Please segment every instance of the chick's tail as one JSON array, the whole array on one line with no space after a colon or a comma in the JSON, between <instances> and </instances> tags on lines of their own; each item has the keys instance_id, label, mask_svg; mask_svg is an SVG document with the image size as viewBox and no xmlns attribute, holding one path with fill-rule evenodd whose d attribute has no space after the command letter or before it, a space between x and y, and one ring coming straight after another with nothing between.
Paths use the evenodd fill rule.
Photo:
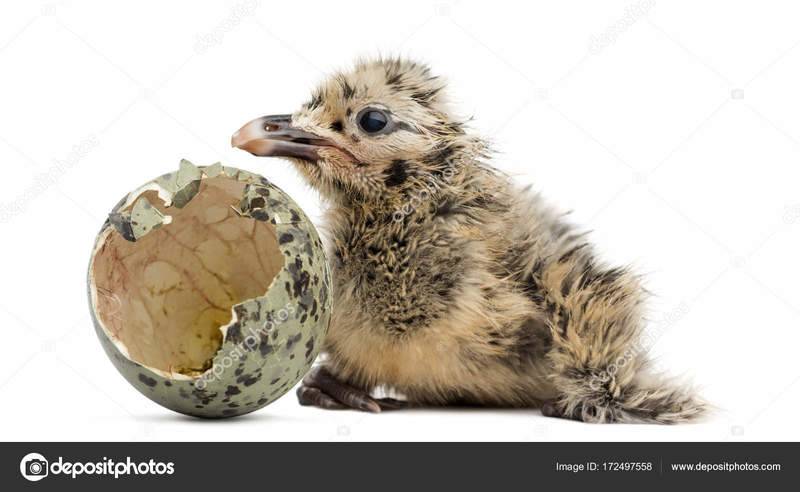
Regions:
<instances>
[{"instance_id":1,"label":"chick's tail","mask_svg":"<svg viewBox=\"0 0 800 492\"><path fill-rule=\"evenodd\" d=\"M543 412L549 415L599 423L638 423L675 424L693 421L705 415L709 410L709 405L699 397L692 387L673 378L648 372L639 362L629 362L630 366L617 368L613 363L602 370L587 370L585 366L565 361L560 370L553 375L560 397L543 407Z\"/></svg>"},{"instance_id":2,"label":"chick's tail","mask_svg":"<svg viewBox=\"0 0 800 492\"><path fill-rule=\"evenodd\" d=\"M656 374L651 369L642 335L644 320L641 307L645 291L640 285L637 277L624 268L609 268L599 264L586 245L576 245L538 264L530 279L539 294L537 299L546 315L553 342L548 355L551 371L550 378L559 397L543 406L542 413L591 422L629 422L674 423L690 421L704 414L709 408L692 389L674 379Z\"/></svg>"}]
</instances>

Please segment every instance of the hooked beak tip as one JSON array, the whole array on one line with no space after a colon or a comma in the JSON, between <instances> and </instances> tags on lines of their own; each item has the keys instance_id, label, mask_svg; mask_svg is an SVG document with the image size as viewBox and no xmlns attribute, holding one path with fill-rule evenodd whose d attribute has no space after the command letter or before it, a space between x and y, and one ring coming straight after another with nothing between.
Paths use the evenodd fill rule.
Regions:
<instances>
[{"instance_id":1,"label":"hooked beak tip","mask_svg":"<svg viewBox=\"0 0 800 492\"><path fill-rule=\"evenodd\" d=\"M268 157L293 157L315 162L319 159L318 150L322 147L332 145L330 141L291 126L291 115L272 115L255 119L247 123L231 136L231 146L239 148L257 156Z\"/></svg>"}]
</instances>

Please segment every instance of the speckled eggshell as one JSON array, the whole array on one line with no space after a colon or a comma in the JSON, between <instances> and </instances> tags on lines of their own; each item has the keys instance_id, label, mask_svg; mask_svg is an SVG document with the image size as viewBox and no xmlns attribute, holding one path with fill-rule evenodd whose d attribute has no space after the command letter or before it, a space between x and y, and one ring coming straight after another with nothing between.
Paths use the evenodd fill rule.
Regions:
<instances>
[{"instance_id":1,"label":"speckled eggshell","mask_svg":"<svg viewBox=\"0 0 800 492\"><path fill-rule=\"evenodd\" d=\"M157 190L160 196L169 196L174 207L184 205L198 192L200 180L212 177L224 177L246 183L238 211L241 215L273 224L280 250L284 257L284 266L264 295L233 305L231 323L223 328L222 345L214 357L212 367L200 376L175 375L152 369L131 360L106 329L97 313L97 290L93 282L91 269L98 249L96 244L90 264L89 285L90 309L97 335L108 356L125 379L143 394L160 405L183 414L208 418L230 417L250 413L271 403L289 391L309 370L319 351L330 320L330 275L319 234L306 215L288 195L263 177L218 163L210 166L197 167L183 160L179 171L161 176L126 196L113 210L98 236L98 245L105 234L121 234L130 242L160 226L161 214L151 212L146 205L135 218L131 208L144 190ZM264 330L268 322L273 327Z\"/></svg>"}]
</instances>

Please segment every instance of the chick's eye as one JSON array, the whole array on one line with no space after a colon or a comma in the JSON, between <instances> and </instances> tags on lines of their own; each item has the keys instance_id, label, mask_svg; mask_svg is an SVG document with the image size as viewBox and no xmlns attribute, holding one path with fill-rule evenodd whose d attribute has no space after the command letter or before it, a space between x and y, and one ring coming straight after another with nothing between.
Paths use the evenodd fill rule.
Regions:
<instances>
[{"instance_id":1,"label":"chick's eye","mask_svg":"<svg viewBox=\"0 0 800 492\"><path fill-rule=\"evenodd\" d=\"M384 129L389 121L386 114L378 110L365 110L360 116L359 121L359 125L366 133L375 133Z\"/></svg>"}]
</instances>

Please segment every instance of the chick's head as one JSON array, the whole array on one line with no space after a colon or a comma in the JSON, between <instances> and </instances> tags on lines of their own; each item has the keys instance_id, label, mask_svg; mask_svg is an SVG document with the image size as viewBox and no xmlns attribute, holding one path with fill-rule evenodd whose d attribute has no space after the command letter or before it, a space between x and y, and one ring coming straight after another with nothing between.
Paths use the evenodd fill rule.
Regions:
<instances>
[{"instance_id":1,"label":"chick's head","mask_svg":"<svg viewBox=\"0 0 800 492\"><path fill-rule=\"evenodd\" d=\"M311 99L293 114L265 116L245 124L232 138L232 145L259 156L278 156L290 159L307 180L327 198L335 200L395 201L414 188L434 188L457 170L460 160L479 155L484 147L481 141L467 135L461 122L452 115L445 100L443 79L431 74L428 66L401 59L380 59L358 62L352 71L333 74L313 91Z\"/></svg>"}]
</instances>

